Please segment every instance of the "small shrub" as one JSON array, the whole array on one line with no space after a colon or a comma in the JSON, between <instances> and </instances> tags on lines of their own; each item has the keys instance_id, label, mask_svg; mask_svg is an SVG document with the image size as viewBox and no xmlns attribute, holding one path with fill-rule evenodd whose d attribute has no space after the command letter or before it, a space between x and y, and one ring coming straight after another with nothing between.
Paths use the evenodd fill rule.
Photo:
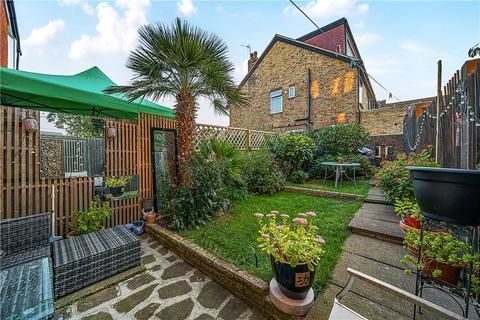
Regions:
<instances>
[{"instance_id":1,"label":"small shrub","mask_svg":"<svg viewBox=\"0 0 480 320\"><path fill-rule=\"evenodd\" d=\"M315 142L316 145L315 156L321 156L326 154L336 156L340 155L340 156L356 154L358 149L365 146L369 143L370 136L367 130L359 124L339 124L331 126L324 126L314 131L308 132Z\"/></svg>"},{"instance_id":2,"label":"small shrub","mask_svg":"<svg viewBox=\"0 0 480 320\"><path fill-rule=\"evenodd\" d=\"M132 179L134 177L130 176L125 176L121 177L117 177L119 178L111 177L107 177L106 182L107 187L113 188L116 187L123 187L127 185Z\"/></svg>"},{"instance_id":3,"label":"small shrub","mask_svg":"<svg viewBox=\"0 0 480 320\"><path fill-rule=\"evenodd\" d=\"M246 154L246 163L243 171L246 181L248 190L253 193L262 194L273 194L277 193L283 189L285 185L285 178L282 172L272 160L272 158L269 152L265 150L259 150L257 151L253 151Z\"/></svg>"},{"instance_id":4,"label":"small shrub","mask_svg":"<svg viewBox=\"0 0 480 320\"><path fill-rule=\"evenodd\" d=\"M304 183L308 180L309 176L308 173L305 172L301 170L297 170L290 174L288 180L294 183L296 183L300 184Z\"/></svg>"},{"instance_id":5,"label":"small shrub","mask_svg":"<svg viewBox=\"0 0 480 320\"><path fill-rule=\"evenodd\" d=\"M314 141L309 136L302 134L282 134L270 143L270 148L275 159L279 164L283 171L288 174L301 169L303 165L304 165L312 159L315 146Z\"/></svg>"},{"instance_id":6,"label":"small shrub","mask_svg":"<svg viewBox=\"0 0 480 320\"><path fill-rule=\"evenodd\" d=\"M417 153L410 154L410 159L407 159L406 154L398 154L396 160L382 162L381 168L377 170L376 177L378 181L377 185L387 202L392 203L397 199L413 199L413 188L410 173L406 166L411 166L434 167L438 166L435 162L431 155L432 151L432 146L426 146L423 150Z\"/></svg>"},{"instance_id":7,"label":"small shrub","mask_svg":"<svg viewBox=\"0 0 480 320\"><path fill-rule=\"evenodd\" d=\"M97 231L101 229L104 220L111 217L110 204L106 202L101 203L99 198L97 195L90 203L89 209L86 211L78 211L75 216L74 220L71 227L75 232L76 235L80 235L89 233Z\"/></svg>"}]
</instances>

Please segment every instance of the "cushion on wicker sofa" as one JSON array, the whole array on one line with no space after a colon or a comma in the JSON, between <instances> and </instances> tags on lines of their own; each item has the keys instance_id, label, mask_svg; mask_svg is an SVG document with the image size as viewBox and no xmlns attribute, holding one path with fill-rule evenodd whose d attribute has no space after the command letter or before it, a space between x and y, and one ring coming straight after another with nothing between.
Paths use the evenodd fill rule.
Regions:
<instances>
[{"instance_id":1,"label":"cushion on wicker sofa","mask_svg":"<svg viewBox=\"0 0 480 320\"><path fill-rule=\"evenodd\" d=\"M0 268L5 268L38 259L50 257L50 247L49 243L50 231L50 213L43 213L17 218L0 220L0 248L5 252L5 256L0 260Z\"/></svg>"},{"instance_id":2,"label":"cushion on wicker sofa","mask_svg":"<svg viewBox=\"0 0 480 320\"><path fill-rule=\"evenodd\" d=\"M54 285L55 299L133 267L140 265L140 242L139 238L124 226L118 226L114 227L52 243L53 261Z\"/></svg>"}]
</instances>

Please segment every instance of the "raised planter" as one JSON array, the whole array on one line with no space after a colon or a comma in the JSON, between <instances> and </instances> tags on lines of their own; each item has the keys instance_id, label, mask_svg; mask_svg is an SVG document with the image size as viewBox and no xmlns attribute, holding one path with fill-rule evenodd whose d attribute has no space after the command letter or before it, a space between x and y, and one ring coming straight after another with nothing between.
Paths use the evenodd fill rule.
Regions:
<instances>
[{"instance_id":1,"label":"raised planter","mask_svg":"<svg viewBox=\"0 0 480 320\"><path fill-rule=\"evenodd\" d=\"M480 171L475 170L440 168L414 167L406 167L410 170L413 181L413 188L415 197L422 212L426 217L445 222L454 224L475 226L480 224Z\"/></svg>"}]
</instances>

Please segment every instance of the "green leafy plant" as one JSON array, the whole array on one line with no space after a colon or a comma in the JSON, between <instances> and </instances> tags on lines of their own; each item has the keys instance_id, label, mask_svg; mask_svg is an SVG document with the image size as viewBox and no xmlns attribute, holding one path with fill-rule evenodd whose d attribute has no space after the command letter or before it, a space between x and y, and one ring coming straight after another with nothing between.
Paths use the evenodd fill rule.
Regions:
<instances>
[{"instance_id":1,"label":"green leafy plant","mask_svg":"<svg viewBox=\"0 0 480 320\"><path fill-rule=\"evenodd\" d=\"M412 181L410 176L410 172L405 166L436 167L438 166L431 155L432 153L432 146L427 146L419 152L410 154L410 158L408 159L405 154L399 154L395 160L382 162L382 165L375 175L378 181L377 186L387 202L392 203L397 199L413 199L413 190Z\"/></svg>"},{"instance_id":2,"label":"green leafy plant","mask_svg":"<svg viewBox=\"0 0 480 320\"><path fill-rule=\"evenodd\" d=\"M356 154L359 148L367 146L369 143L370 136L367 130L362 126L358 124L339 124L331 126L325 126L313 131L309 131L309 135L312 137L316 144L316 149L315 156L321 156L327 154L332 156Z\"/></svg>"},{"instance_id":3,"label":"green leafy plant","mask_svg":"<svg viewBox=\"0 0 480 320\"><path fill-rule=\"evenodd\" d=\"M424 232L422 240L419 230L411 229L406 232L404 240L405 245L417 249L421 249L422 254L422 258L418 264L418 258L410 254L405 255L401 262L405 264L412 263L422 271L433 266L432 275L434 277L439 277L442 275L442 271L438 267L438 263L440 263L461 268L465 267L467 263L466 259L470 258L469 256L465 256L465 253L470 252L470 247L464 242L457 239L451 234L447 232L430 232L432 231ZM407 275L412 271L406 270ZM433 261L437 263L434 264L430 263Z\"/></svg>"},{"instance_id":4,"label":"green leafy plant","mask_svg":"<svg viewBox=\"0 0 480 320\"><path fill-rule=\"evenodd\" d=\"M134 177L130 176L124 176L122 177L117 177L119 178L113 177L109 177L106 179L106 183L107 187L113 188L116 187L123 187L127 185L132 179Z\"/></svg>"},{"instance_id":5,"label":"green leafy plant","mask_svg":"<svg viewBox=\"0 0 480 320\"><path fill-rule=\"evenodd\" d=\"M418 205L414 200L406 199L398 199L394 201L394 210L397 215L403 218L404 217L409 216L417 220L422 220L422 215L420 209Z\"/></svg>"},{"instance_id":6,"label":"green leafy plant","mask_svg":"<svg viewBox=\"0 0 480 320\"><path fill-rule=\"evenodd\" d=\"M101 203L99 198L97 195L90 203L89 209L86 211L78 211L75 216L72 226L73 231L74 230L76 235L79 235L89 233L100 230L102 226L104 220L110 218L111 216L110 206L108 202Z\"/></svg>"},{"instance_id":7,"label":"green leafy plant","mask_svg":"<svg viewBox=\"0 0 480 320\"><path fill-rule=\"evenodd\" d=\"M298 184L304 183L308 180L309 176L308 173L305 172L301 170L297 170L290 174L288 180L294 183L300 183Z\"/></svg>"},{"instance_id":8,"label":"green leafy plant","mask_svg":"<svg viewBox=\"0 0 480 320\"><path fill-rule=\"evenodd\" d=\"M314 141L308 136L304 134L282 134L270 142L270 148L273 155L282 170L287 174L288 174L301 169L303 165L309 162L313 157L313 151L315 147Z\"/></svg>"},{"instance_id":9,"label":"green leafy plant","mask_svg":"<svg viewBox=\"0 0 480 320\"><path fill-rule=\"evenodd\" d=\"M301 263L307 263L309 270L313 271L324 251L322 248L323 243L325 242L321 236L317 235L318 227L310 223L310 219L317 215L313 212L300 213L297 217L290 219L289 214L280 214L276 211L272 211L268 214L256 213L255 216L259 221L259 236L257 239L260 248L281 263L288 263L292 268Z\"/></svg>"},{"instance_id":10,"label":"green leafy plant","mask_svg":"<svg viewBox=\"0 0 480 320\"><path fill-rule=\"evenodd\" d=\"M272 158L271 154L266 150L258 150L256 151L251 151L245 155L246 161L243 171L249 192L257 194L273 194L277 193L283 189L286 183L284 175Z\"/></svg>"}]
</instances>

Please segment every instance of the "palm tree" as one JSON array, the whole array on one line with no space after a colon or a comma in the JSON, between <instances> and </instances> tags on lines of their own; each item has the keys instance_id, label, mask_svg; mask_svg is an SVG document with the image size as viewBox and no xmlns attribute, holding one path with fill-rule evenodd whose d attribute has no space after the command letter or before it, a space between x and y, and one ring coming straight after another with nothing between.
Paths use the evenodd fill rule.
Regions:
<instances>
[{"instance_id":1,"label":"palm tree","mask_svg":"<svg viewBox=\"0 0 480 320\"><path fill-rule=\"evenodd\" d=\"M231 76L234 68L228 57L228 48L221 38L214 34L206 32L177 18L174 23L170 26L160 24L148 25L139 29L139 44L136 50L131 52L126 64L133 72L134 76L129 85L111 87L105 90L106 93L122 93L130 100L141 98L148 98L155 101L168 96L173 96L176 100L175 108L178 152L178 165L181 185L188 181L187 166L193 152L195 121L197 106L197 98L203 97L210 101L217 112L227 115L229 107L241 107L247 104L247 97L240 93Z\"/></svg>"}]
</instances>

